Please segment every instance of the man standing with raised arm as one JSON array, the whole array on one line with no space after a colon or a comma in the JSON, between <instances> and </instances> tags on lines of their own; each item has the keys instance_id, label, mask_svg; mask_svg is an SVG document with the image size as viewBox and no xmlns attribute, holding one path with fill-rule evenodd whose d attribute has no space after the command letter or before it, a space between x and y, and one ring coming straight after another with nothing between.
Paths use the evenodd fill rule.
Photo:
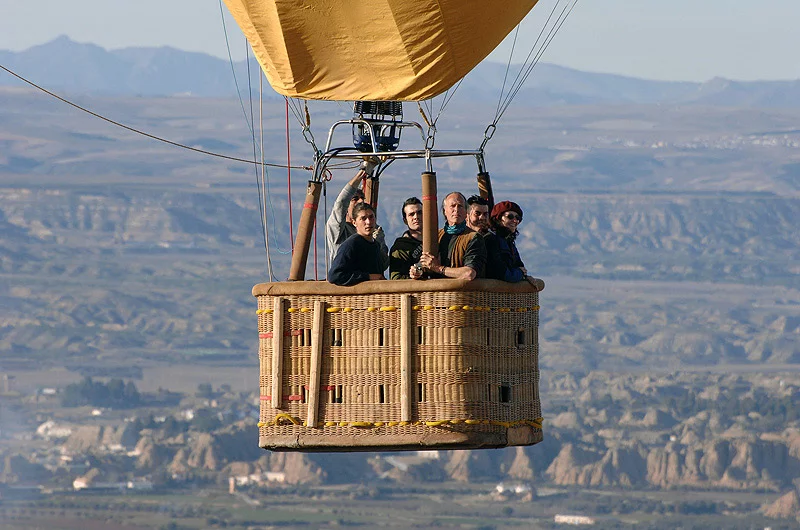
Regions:
<instances>
[{"instance_id":1,"label":"man standing with raised arm","mask_svg":"<svg viewBox=\"0 0 800 530\"><path fill-rule=\"evenodd\" d=\"M371 174L378 163L377 159L362 161L361 168L351 180L343 187L334 204L326 224L326 238L331 264L335 258L339 248L348 238L356 233L356 229L353 223L353 209L357 204L365 201L364 193L358 187L360 181ZM385 235L380 226L376 226L373 232L373 236L378 243L385 257L383 271L389 266L388 249L385 240Z\"/></svg>"}]
</instances>

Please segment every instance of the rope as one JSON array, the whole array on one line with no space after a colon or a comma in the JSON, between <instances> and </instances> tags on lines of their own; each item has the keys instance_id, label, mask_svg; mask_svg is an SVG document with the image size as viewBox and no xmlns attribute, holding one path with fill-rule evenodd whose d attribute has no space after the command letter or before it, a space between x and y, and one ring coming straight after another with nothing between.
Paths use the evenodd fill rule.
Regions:
<instances>
[{"instance_id":1,"label":"rope","mask_svg":"<svg viewBox=\"0 0 800 530\"><path fill-rule=\"evenodd\" d=\"M286 168L286 165L270 163L261 163L257 161L236 157L230 156L193 147L163 138L123 124L92 111L60 96L42 87L4 66L0 64L1 69L25 83L62 102L79 110L111 124L139 135L177 147L202 154L233 161L257 165L262 165L267 167ZM294 166L294 169L300 169L310 171L314 168L308 166Z\"/></svg>"},{"instance_id":2,"label":"rope","mask_svg":"<svg viewBox=\"0 0 800 530\"><path fill-rule=\"evenodd\" d=\"M288 98L286 98L286 135L287 157L287 190L289 214L289 228L292 253L294 250L293 221L293 211L291 193L291 166L290 168L291 160L290 144L289 123L289 107Z\"/></svg>"},{"instance_id":3,"label":"rope","mask_svg":"<svg viewBox=\"0 0 800 530\"><path fill-rule=\"evenodd\" d=\"M245 40L248 84L248 90L250 113L251 133L254 160L258 161L256 138L254 124L254 116L252 86L252 80L250 68L249 53L249 46ZM268 276L272 277L271 265L266 222L260 192L259 195L259 209L262 220L261 224L267 259ZM261 156L263 159L263 100L259 91L260 101L260 107L262 114L260 114L261 142ZM258 165L254 167L257 189L260 189L260 178ZM263 86L260 80L259 87ZM262 175L264 169L262 165ZM261 75L258 79L261 80Z\"/></svg>"},{"instance_id":4,"label":"rope","mask_svg":"<svg viewBox=\"0 0 800 530\"><path fill-rule=\"evenodd\" d=\"M261 160L262 164L261 179L258 183L259 201L259 209L262 216L262 221L268 272L270 280L274 282L274 276L272 268L269 240L268 218L265 205L269 204L273 227L277 225L275 218L275 210L271 200L269 174L264 165L264 150L263 141L264 137L263 126L263 75L259 74L260 113L261 149ZM220 0L219 5L229 62L241 107L248 127L254 136L253 118L248 122L242 99L231 53L223 7ZM246 57L249 88L251 79L249 55L249 49L246 42ZM288 254L290 251L284 251L276 244L277 249L280 254ZM251 117L252 115L252 91L251 93Z\"/></svg>"},{"instance_id":5,"label":"rope","mask_svg":"<svg viewBox=\"0 0 800 530\"><path fill-rule=\"evenodd\" d=\"M504 93L508 75L516 46L516 44L521 24L518 24L515 30L511 50L509 54L508 60L504 74L504 76L496 111L495 120L500 111L501 102L502 96Z\"/></svg>"},{"instance_id":6,"label":"rope","mask_svg":"<svg viewBox=\"0 0 800 530\"><path fill-rule=\"evenodd\" d=\"M317 281L319 280L318 273L318 262L317 249L318 245L317 240L317 230L318 224L316 218L316 212L315 210L314 229L314 250L313 254L314 264L314 272L315 280Z\"/></svg>"},{"instance_id":7,"label":"rope","mask_svg":"<svg viewBox=\"0 0 800 530\"><path fill-rule=\"evenodd\" d=\"M557 0L538 36L515 78L508 93L500 106L495 118L493 125L497 124L508 108L513 100L517 95L539 61L577 4L578 0L567 0L554 22L550 25L553 15L559 7L561 0ZM536 50L546 29L548 33L544 38L542 45ZM533 54L533 61L529 60Z\"/></svg>"},{"instance_id":8,"label":"rope","mask_svg":"<svg viewBox=\"0 0 800 530\"><path fill-rule=\"evenodd\" d=\"M259 211L261 216L266 255L268 276L270 281L274 281L274 277L271 259L269 240L269 235L268 218L265 207L265 202L263 195L266 188L265 183L265 177L266 169L263 165L261 168L261 179L258 183ZM263 115L263 75L259 75L259 118L260 140L260 150L261 160L263 163L264 157L264 138Z\"/></svg>"},{"instance_id":9,"label":"rope","mask_svg":"<svg viewBox=\"0 0 800 530\"><path fill-rule=\"evenodd\" d=\"M322 191L324 204L324 218L327 224L328 215L327 194L327 185L328 179L323 179L323 187ZM325 271L325 275L327 280L327 273L330 267L329 258L329 251L327 238L327 234L326 232L324 240Z\"/></svg>"},{"instance_id":10,"label":"rope","mask_svg":"<svg viewBox=\"0 0 800 530\"><path fill-rule=\"evenodd\" d=\"M232 57L230 47L222 0L219 0L219 6L223 29L229 61L237 94L243 114L250 130L252 134L254 128L251 122L247 122L247 115L241 95ZM249 69L249 63L247 68ZM249 70L248 74L249 77Z\"/></svg>"}]
</instances>

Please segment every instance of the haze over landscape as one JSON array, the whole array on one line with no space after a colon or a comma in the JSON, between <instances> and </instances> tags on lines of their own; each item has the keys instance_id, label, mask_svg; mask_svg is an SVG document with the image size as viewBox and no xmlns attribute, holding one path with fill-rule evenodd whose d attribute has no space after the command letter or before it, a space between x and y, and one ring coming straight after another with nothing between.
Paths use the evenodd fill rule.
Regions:
<instances>
[{"instance_id":1,"label":"haze over landscape","mask_svg":"<svg viewBox=\"0 0 800 530\"><path fill-rule=\"evenodd\" d=\"M79 528L88 520L106 521L106 528L221 527L372 525L368 512L384 514L387 526L553 527L554 513L577 512L594 517L597 528L797 528L800 505L800 81L652 81L540 64L488 145L487 158L498 199L513 198L526 212L518 243L528 269L548 284L541 296L540 350L545 443L526 448L419 455L313 455L266 453L257 447L258 374L252 285L267 279L253 167L192 153L133 134L78 111L0 72L0 376L11 376L0 389L0 521L9 528L30 528L59 516L65 528ZM254 149L227 60L168 48L107 49L62 38L23 51L0 51L0 64L104 116L178 143L249 159ZM483 63L463 82L442 119L436 146L476 148L494 112L505 64ZM391 240L402 232L396 206L418 191L418 165L397 162L382 180L379 219ZM272 169L270 215L274 267L281 279L288 273L289 219L284 170ZM265 98L266 159L282 164L286 159L284 102L274 94ZM458 159L437 164L440 190L459 189L471 195L475 168ZM98 483L149 483L156 495L73 494L77 479ZM345 104L311 104L313 132L320 142L330 122L351 114ZM311 152L292 121L292 159L306 165ZM295 216L302 206L306 172L292 172ZM242 484L243 496L227 496L228 478L254 475L260 484ZM328 207L352 170L336 171L327 193ZM246 63L235 63L240 89L246 85ZM496 489L500 483L529 485L519 493Z\"/></svg>"}]
</instances>

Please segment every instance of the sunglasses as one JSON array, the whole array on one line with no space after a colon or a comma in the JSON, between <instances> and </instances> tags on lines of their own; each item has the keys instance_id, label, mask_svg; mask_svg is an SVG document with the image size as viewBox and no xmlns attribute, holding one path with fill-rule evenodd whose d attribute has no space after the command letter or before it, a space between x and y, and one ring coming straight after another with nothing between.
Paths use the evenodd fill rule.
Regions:
<instances>
[{"instance_id":1,"label":"sunglasses","mask_svg":"<svg viewBox=\"0 0 800 530\"><path fill-rule=\"evenodd\" d=\"M510 221L516 221L514 220L521 222L522 218L522 217L515 213L506 213L505 215L504 213L504 218Z\"/></svg>"}]
</instances>

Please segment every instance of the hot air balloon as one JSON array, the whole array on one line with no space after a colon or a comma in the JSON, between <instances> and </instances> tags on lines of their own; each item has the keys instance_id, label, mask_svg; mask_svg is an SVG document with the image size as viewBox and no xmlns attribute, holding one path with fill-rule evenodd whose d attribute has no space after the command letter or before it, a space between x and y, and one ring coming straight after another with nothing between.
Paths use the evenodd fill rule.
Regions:
<instances>
[{"instance_id":1,"label":"hot air balloon","mask_svg":"<svg viewBox=\"0 0 800 530\"><path fill-rule=\"evenodd\" d=\"M371 282L345 287L304 279L310 243L325 170L331 160L380 156L384 164L401 159L422 161L423 250L437 254L438 210L434 158L464 156L476 158L479 193L493 201L491 183L482 151L493 130L488 129L480 149L434 150L435 122L422 124L403 119L401 101L424 101L447 91L479 63L517 26L538 0L357 0L225 0L273 88L285 97L354 102L354 118L332 123L324 149L317 149L292 257L289 281L261 283L252 288L258 303L261 413L259 446L272 450L337 451L497 447L534 444L542 440L542 417L538 388L538 297L545 284L539 278L516 284L484 279L469 281L445 279ZM353 146L333 146L334 130L343 127L352 131ZM377 171L366 182L367 201L377 203ZM411 129L416 148L400 148L400 132Z\"/></svg>"}]
</instances>

